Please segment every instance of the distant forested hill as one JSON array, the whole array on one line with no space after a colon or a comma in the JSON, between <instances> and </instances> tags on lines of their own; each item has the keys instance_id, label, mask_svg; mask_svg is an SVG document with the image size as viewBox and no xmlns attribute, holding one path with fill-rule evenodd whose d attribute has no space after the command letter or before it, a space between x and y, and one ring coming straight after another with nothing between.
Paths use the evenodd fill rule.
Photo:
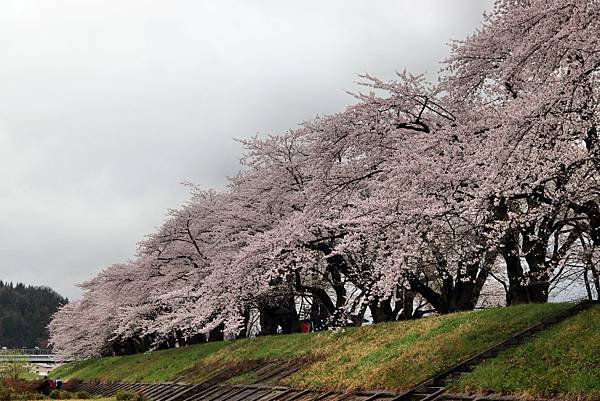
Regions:
<instances>
[{"instance_id":1,"label":"distant forested hill","mask_svg":"<svg viewBox=\"0 0 600 401\"><path fill-rule=\"evenodd\" d=\"M53 290L47 287L26 286L19 283L15 285L0 281L0 347L15 348L32 348L36 346L45 347L48 337L46 327L50 320L51 316L59 306L66 304L68 301Z\"/></svg>"}]
</instances>

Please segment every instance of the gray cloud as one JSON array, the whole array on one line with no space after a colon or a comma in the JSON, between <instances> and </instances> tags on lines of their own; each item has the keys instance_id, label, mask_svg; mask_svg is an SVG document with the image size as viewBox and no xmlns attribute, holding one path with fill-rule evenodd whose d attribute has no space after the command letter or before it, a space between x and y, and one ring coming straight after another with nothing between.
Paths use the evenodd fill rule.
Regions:
<instances>
[{"instance_id":1,"label":"gray cloud","mask_svg":"<svg viewBox=\"0 0 600 401\"><path fill-rule=\"evenodd\" d=\"M226 176L237 173L241 147L231 139L283 131L317 114L337 112L353 101L343 90L357 90L357 74L367 72L382 78L393 78L395 71L406 69L435 77L451 39L462 39L480 24L483 11L491 8L491 0L360 1L191 1L7 0L0 4L0 279L47 285L72 298L80 293L75 285L104 267L132 257L137 241L163 221L166 208L179 206L188 195L181 181L191 181L206 187L224 187Z\"/></svg>"}]
</instances>

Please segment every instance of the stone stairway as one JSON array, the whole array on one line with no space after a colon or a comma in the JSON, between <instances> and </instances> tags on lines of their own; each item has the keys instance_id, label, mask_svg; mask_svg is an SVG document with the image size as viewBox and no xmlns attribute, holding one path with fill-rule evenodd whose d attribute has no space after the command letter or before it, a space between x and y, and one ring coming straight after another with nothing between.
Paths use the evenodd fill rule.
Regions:
<instances>
[{"instance_id":1,"label":"stone stairway","mask_svg":"<svg viewBox=\"0 0 600 401\"><path fill-rule=\"evenodd\" d=\"M82 383L77 386L76 391L85 391L94 396L103 396L107 397L114 396L119 390L134 391L146 396L154 401L292 401L373 401L390 401L396 394L383 392L377 393L362 392L346 393L318 390L293 389L284 387L278 387L255 385L220 385L204 386L200 384L195 385L176 383L145 384L139 383L115 383L111 384L95 383Z\"/></svg>"}]
</instances>

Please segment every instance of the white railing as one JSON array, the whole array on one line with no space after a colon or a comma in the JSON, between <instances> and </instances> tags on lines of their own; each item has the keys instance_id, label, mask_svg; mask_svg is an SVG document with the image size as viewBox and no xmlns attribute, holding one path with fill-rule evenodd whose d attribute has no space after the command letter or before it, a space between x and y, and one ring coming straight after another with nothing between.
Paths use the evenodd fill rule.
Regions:
<instances>
[{"instance_id":1,"label":"white railing","mask_svg":"<svg viewBox=\"0 0 600 401\"><path fill-rule=\"evenodd\" d=\"M42 349L38 348L28 349L24 348L16 349L12 349L2 348L0 351L0 356L5 355L9 355L13 356L20 355L52 355L52 351L49 349Z\"/></svg>"},{"instance_id":2,"label":"white railing","mask_svg":"<svg viewBox=\"0 0 600 401\"><path fill-rule=\"evenodd\" d=\"M0 362L23 361L34 363L55 363L55 356L50 350L46 349L0 349Z\"/></svg>"}]
</instances>

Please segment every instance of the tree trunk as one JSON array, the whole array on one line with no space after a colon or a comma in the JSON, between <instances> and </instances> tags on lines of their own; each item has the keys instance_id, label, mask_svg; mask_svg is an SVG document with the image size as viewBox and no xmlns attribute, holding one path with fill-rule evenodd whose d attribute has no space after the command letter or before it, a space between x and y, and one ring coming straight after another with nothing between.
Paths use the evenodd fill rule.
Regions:
<instances>
[{"instance_id":1,"label":"tree trunk","mask_svg":"<svg viewBox=\"0 0 600 401\"><path fill-rule=\"evenodd\" d=\"M240 338L244 338L248 336L248 332L249 328L248 326L250 321L250 310L247 306L243 311L242 316L243 314L243 324L242 328L238 334L239 339Z\"/></svg>"},{"instance_id":2,"label":"tree trunk","mask_svg":"<svg viewBox=\"0 0 600 401\"><path fill-rule=\"evenodd\" d=\"M224 324L222 323L209 332L208 337L208 341L210 342L223 341L224 339Z\"/></svg>"},{"instance_id":3,"label":"tree trunk","mask_svg":"<svg viewBox=\"0 0 600 401\"><path fill-rule=\"evenodd\" d=\"M295 299L293 295L287 296L282 299L282 302L279 306L276 313L279 324L282 328L282 332L287 334L300 332L300 325L299 318L298 314L296 310Z\"/></svg>"},{"instance_id":4,"label":"tree trunk","mask_svg":"<svg viewBox=\"0 0 600 401\"><path fill-rule=\"evenodd\" d=\"M503 242L502 255L505 261L507 274L509 283L508 290L506 296L506 304L511 305L520 304L529 302L529 298L526 286L524 284L524 273L519 256L518 233L516 230L511 230L505 235Z\"/></svg>"},{"instance_id":5,"label":"tree trunk","mask_svg":"<svg viewBox=\"0 0 600 401\"><path fill-rule=\"evenodd\" d=\"M324 305L319 297L313 297L310 310L310 319L313 331L318 331L325 330L327 327L326 321L327 322L331 316L328 309Z\"/></svg>"},{"instance_id":6,"label":"tree trunk","mask_svg":"<svg viewBox=\"0 0 600 401\"><path fill-rule=\"evenodd\" d=\"M378 323L392 321L396 320L394 313L391 306L391 300L389 299L379 300L376 299L369 302L369 308L371 312L373 323Z\"/></svg>"},{"instance_id":7,"label":"tree trunk","mask_svg":"<svg viewBox=\"0 0 600 401\"><path fill-rule=\"evenodd\" d=\"M414 310L414 303L415 293L406 289L402 290L402 298L397 300L397 308L398 312L396 316L397 320L408 320L414 318L413 314Z\"/></svg>"},{"instance_id":8,"label":"tree trunk","mask_svg":"<svg viewBox=\"0 0 600 401\"><path fill-rule=\"evenodd\" d=\"M293 295L277 297L278 304L272 305L265 305L260 308L260 315L261 335L268 335L277 334L279 326L281 328L281 332L287 334L296 332L300 332L300 326L299 317L296 310L295 300Z\"/></svg>"},{"instance_id":9,"label":"tree trunk","mask_svg":"<svg viewBox=\"0 0 600 401\"><path fill-rule=\"evenodd\" d=\"M547 271L549 269L545 262L547 242L543 239L537 239L538 243L528 247L525 258L529 266L529 272L525 273L521 261L518 242L520 233L516 230L512 230L506 236L503 242L503 246L502 255L505 261L509 284L506 300L507 305L511 305L529 303L544 303L548 301L548 295L550 283Z\"/></svg>"}]
</instances>

